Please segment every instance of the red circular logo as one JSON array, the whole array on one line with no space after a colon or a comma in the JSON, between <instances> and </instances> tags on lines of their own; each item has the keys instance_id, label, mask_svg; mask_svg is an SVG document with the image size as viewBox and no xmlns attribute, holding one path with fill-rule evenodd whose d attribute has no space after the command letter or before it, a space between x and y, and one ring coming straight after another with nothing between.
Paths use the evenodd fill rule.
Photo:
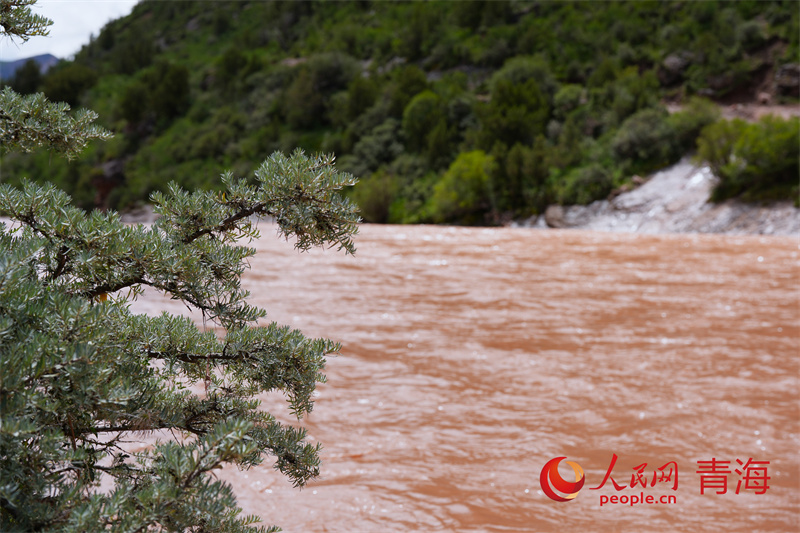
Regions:
<instances>
[{"instance_id":1,"label":"red circular logo","mask_svg":"<svg viewBox=\"0 0 800 533\"><path fill-rule=\"evenodd\" d=\"M577 463L570 461L565 461L573 470L575 474L575 482L569 482L563 479L558 471L558 465L567 457L557 457L547 462L542 469L540 476L540 482L542 489L546 495L554 501L563 502L572 500L577 496L584 484L585 478L583 470Z\"/></svg>"}]
</instances>

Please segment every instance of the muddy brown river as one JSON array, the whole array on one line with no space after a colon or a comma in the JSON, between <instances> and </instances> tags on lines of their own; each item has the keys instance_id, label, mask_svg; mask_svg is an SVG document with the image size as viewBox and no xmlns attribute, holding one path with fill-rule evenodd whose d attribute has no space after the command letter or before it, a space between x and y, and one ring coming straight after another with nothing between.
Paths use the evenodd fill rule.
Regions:
<instances>
[{"instance_id":1,"label":"muddy brown river","mask_svg":"<svg viewBox=\"0 0 800 533\"><path fill-rule=\"evenodd\" d=\"M257 253L245 278L254 303L268 310L270 319L343 342L342 353L327 363L328 383L319 386L314 412L301 422L324 447L321 477L298 491L267 463L249 471L226 469L221 475L233 484L243 508L288 531L559 531L800 531L800 264L797 238L705 235L641 235L576 231L363 225L354 257L323 249L300 254L263 223ZM554 502L542 489L539 476L546 462L558 457L577 463L585 474L585 485L571 502ZM134 305L141 312L182 311L175 303L146 296ZM264 396L263 407L288 423L293 420L279 396ZM577 474L563 461L556 473L571 483ZM646 485L631 486L639 470ZM617 458L606 484L600 487L616 454Z\"/></svg>"}]
</instances>

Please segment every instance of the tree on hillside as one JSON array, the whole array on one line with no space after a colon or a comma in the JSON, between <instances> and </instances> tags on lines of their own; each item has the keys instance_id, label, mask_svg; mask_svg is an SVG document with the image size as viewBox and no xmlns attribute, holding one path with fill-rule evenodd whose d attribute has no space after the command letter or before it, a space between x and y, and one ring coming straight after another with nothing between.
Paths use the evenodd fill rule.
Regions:
<instances>
[{"instance_id":1,"label":"tree on hillside","mask_svg":"<svg viewBox=\"0 0 800 533\"><path fill-rule=\"evenodd\" d=\"M283 237L293 236L300 251L316 245L333 245L353 254L358 218L353 205L339 196L338 191L356 180L335 170L332 157L309 157L299 151L288 157L275 153L255 171L256 184L225 174L225 193L198 192L190 194L174 186L152 198L161 217L152 227L123 225L116 213L86 213L70 205L70 197L53 187L27 183L20 189L0 185L0 215L16 221L13 225L0 224L0 531L166 531L247 532L276 530L259 526L259 517L242 517L230 486L209 474L228 462L247 469L273 455L276 468L299 487L319 473L319 447L305 442L305 430L284 425L259 408L255 395L272 390L281 390L298 419L312 410L315 384L324 381L325 356L340 349L330 340L305 338L301 332L274 324L258 326L265 312L248 304L240 279L255 249L235 245L237 239L257 236L251 217L274 216ZM8 88L0 94L1 148L29 150L41 144L73 157L91 140L110 136L92 124L95 115L86 111L70 116L66 105L49 103L41 94L22 98ZM185 318L165 314L155 317L131 314L128 303L147 287L179 300L225 332L222 338ZM0 0L2 34L24 38L44 31L47 23L30 15L31 0ZM167 429L177 438L140 453L126 452L122 443L133 435ZM98 490L102 479L111 490Z\"/></svg>"},{"instance_id":2,"label":"tree on hillside","mask_svg":"<svg viewBox=\"0 0 800 533\"><path fill-rule=\"evenodd\" d=\"M21 94L30 94L36 91L41 82L42 78L39 64L34 59L28 59L23 66L16 70L10 84L15 91Z\"/></svg>"}]
</instances>

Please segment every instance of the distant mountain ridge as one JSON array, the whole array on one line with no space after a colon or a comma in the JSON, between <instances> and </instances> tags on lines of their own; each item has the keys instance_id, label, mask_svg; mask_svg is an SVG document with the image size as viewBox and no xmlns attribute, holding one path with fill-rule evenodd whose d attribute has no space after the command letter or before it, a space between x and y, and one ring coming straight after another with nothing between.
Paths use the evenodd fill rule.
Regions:
<instances>
[{"instance_id":1,"label":"distant mountain ridge","mask_svg":"<svg viewBox=\"0 0 800 533\"><path fill-rule=\"evenodd\" d=\"M23 66L28 60L34 60L39 66L42 74L46 73L50 68L58 63L60 59L48 53L11 61L0 61L0 79L11 79L19 68Z\"/></svg>"}]
</instances>

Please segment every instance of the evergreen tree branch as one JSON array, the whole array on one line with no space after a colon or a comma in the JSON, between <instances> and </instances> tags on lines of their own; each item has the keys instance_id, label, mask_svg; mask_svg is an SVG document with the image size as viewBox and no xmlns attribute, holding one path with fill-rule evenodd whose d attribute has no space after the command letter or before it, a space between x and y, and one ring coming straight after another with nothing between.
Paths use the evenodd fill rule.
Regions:
<instances>
[{"instance_id":1,"label":"evergreen tree branch","mask_svg":"<svg viewBox=\"0 0 800 533\"><path fill-rule=\"evenodd\" d=\"M27 41L31 36L47 36L49 32L48 28L53 22L45 17L32 13L30 7L35 4L36 0L0 0L0 26L2 26L2 30L1 34L22 39L23 42Z\"/></svg>"},{"instance_id":2,"label":"evergreen tree branch","mask_svg":"<svg viewBox=\"0 0 800 533\"><path fill-rule=\"evenodd\" d=\"M41 146L45 146L70 158L77 156L92 139L106 140L112 137L111 133L93 123L97 118L96 113L81 109L73 116L69 116L70 106L65 103L53 103L48 101L43 94L36 94L21 96L6 86L0 93L0 142L3 152L13 149L29 152Z\"/></svg>"},{"instance_id":3,"label":"evergreen tree branch","mask_svg":"<svg viewBox=\"0 0 800 533\"><path fill-rule=\"evenodd\" d=\"M12 230L0 223L0 402L4 408L0 425L0 529L76 532L100 529L111 531L194 530L250 533L276 530L257 526L257 517L243 517L229 486L207 475L224 463L233 462L245 468L260 464L268 454L275 457L274 466L299 487L319 474L320 445L307 444L305 430L283 425L259 408L256 393L281 389L298 419L312 410L315 385L324 381L325 357L340 350L339 344L323 339L307 339L301 332L274 324L252 327L266 312L247 304L248 293L241 288L241 278L254 249L235 245L236 239L257 237L253 216L274 216L284 237L295 236L298 249L327 244L353 253L358 220L355 206L337 194L356 180L335 170L331 156L308 157L299 151L288 157L275 153L256 171L257 187L225 174L226 193L188 193L172 185L168 194L153 196L163 217L151 227L123 225L115 213L86 214L70 205L70 198L50 185L38 186L24 180L21 190L0 185L0 214L22 223ZM82 111L70 118L67 105L48 103L41 94L23 98L6 89L0 95L0 135L4 148L30 149L42 144L73 157L91 139L109 135L92 124L95 115ZM202 332L188 318L133 316L119 291L129 288L134 298L145 286L153 287L199 310L228 331L221 342L213 332ZM127 434L159 430L182 431L188 443L158 445L155 451L131 457L120 447ZM115 477L115 489L106 495L95 491L101 474ZM204 397L194 394L186 386L201 379L210 383ZM0 0L4 32L7 6L32 4Z\"/></svg>"}]
</instances>

